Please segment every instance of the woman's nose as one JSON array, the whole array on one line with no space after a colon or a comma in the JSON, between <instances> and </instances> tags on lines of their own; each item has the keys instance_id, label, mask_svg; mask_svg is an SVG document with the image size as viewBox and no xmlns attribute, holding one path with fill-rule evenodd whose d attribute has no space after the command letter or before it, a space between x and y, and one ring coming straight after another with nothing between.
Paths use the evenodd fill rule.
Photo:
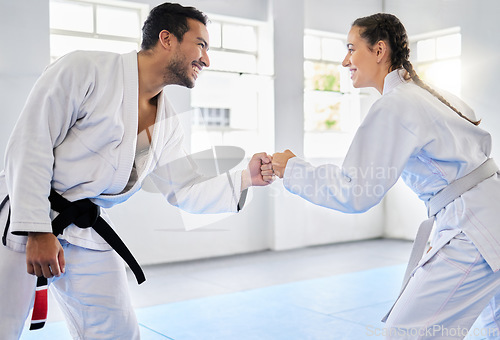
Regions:
<instances>
[{"instance_id":1,"label":"woman's nose","mask_svg":"<svg viewBox=\"0 0 500 340\"><path fill-rule=\"evenodd\" d=\"M344 67L348 67L350 64L350 57L349 53L347 53L342 63L343 68Z\"/></svg>"}]
</instances>

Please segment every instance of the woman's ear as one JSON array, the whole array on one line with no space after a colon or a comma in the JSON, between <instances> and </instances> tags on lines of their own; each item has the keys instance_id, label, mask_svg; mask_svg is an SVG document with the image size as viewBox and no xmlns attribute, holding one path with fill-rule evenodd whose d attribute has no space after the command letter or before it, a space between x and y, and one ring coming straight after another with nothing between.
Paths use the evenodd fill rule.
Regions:
<instances>
[{"instance_id":1,"label":"woman's ear","mask_svg":"<svg viewBox=\"0 0 500 340\"><path fill-rule=\"evenodd\" d=\"M389 54L389 49L385 41L381 40L376 44L375 49L377 56L377 63L380 63L386 60L390 57Z\"/></svg>"}]
</instances>

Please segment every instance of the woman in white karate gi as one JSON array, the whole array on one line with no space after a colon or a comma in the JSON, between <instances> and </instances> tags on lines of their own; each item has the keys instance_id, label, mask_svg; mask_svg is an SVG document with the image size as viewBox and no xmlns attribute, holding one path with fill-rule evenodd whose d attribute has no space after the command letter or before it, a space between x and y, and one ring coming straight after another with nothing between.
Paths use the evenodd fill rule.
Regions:
<instances>
[{"instance_id":1,"label":"woman in white karate gi","mask_svg":"<svg viewBox=\"0 0 500 340\"><path fill-rule=\"evenodd\" d=\"M371 108L356 134L341 167L329 164L316 167L297 157L289 150L273 155L273 168L287 189L313 203L348 213L364 212L377 204L401 176L405 182L431 210L438 193L455 181L473 172L474 182L462 195L455 194L443 207L436 208L435 229L430 249L422 256L417 251L408 272L409 280L386 320L386 338L425 339L440 339L463 338L482 311L482 328L472 330L471 334L488 335L492 338L500 338L498 323L500 316L496 295L500 288L500 210L500 180L497 168L491 160L487 162L491 149L491 136L479 127L472 111L464 102L448 94L442 96L421 81L409 61L409 45L405 28L395 16L388 14L377 14L355 20L348 35L348 52L342 65L349 68L354 87L373 87L383 95ZM483 178L476 179L478 172L483 172Z\"/></svg>"},{"instance_id":2,"label":"woman in white karate gi","mask_svg":"<svg viewBox=\"0 0 500 340\"><path fill-rule=\"evenodd\" d=\"M265 153L252 156L248 169L209 179L199 175L182 146L183 134L178 119L163 90L164 86L174 84L192 88L201 70L210 64L207 53L209 41L205 15L194 8L165 3L152 10L143 28L142 50L121 55L104 52L73 52L61 58L46 69L33 88L11 136L6 153L6 170L0 173L0 221L3 227L7 224L3 240L6 247L0 245L0 269L4 278L0 283L0 339L11 340L19 338L33 301L37 276L46 278L66 317L72 336L76 339L139 339L139 329L128 293L128 284L122 259L93 227L84 229L71 224L56 238L53 232L54 215L51 189L71 202L83 200L87 206L107 208L124 201L141 188L142 182L149 174L170 203L192 212L235 212L239 210L240 195L248 186L268 184L261 175L261 163L271 163ZM101 217L111 225L103 209Z\"/></svg>"}]
</instances>

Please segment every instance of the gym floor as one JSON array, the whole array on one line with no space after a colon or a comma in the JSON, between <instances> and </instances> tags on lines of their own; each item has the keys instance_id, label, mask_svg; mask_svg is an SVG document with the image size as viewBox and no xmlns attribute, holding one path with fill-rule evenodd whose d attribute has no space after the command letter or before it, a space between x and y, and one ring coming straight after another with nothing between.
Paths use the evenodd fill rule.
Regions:
<instances>
[{"instance_id":1,"label":"gym floor","mask_svg":"<svg viewBox=\"0 0 500 340\"><path fill-rule=\"evenodd\" d=\"M131 293L141 331L141 340L173 339L178 340L305 340L331 340L343 339L350 340L383 338L383 324L380 320L390 308L398 294L412 243L408 241L385 239L371 240L313 247L286 251L268 251L234 256L145 267L147 281L138 287L133 276L129 275ZM49 300L49 318L45 327L38 331L24 330L21 340L71 339L56 302ZM469 335L466 339L482 339Z\"/></svg>"}]
</instances>

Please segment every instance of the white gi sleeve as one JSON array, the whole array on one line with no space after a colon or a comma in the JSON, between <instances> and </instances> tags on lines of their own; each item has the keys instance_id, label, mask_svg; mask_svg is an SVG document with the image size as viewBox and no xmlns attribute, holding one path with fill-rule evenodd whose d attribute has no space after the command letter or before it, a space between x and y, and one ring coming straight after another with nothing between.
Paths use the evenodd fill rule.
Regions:
<instances>
[{"instance_id":1,"label":"white gi sleeve","mask_svg":"<svg viewBox=\"0 0 500 340\"><path fill-rule=\"evenodd\" d=\"M64 57L47 67L35 84L30 94L10 137L6 150L5 163L5 172L11 207L11 216L10 229L13 233L36 232L51 232L50 205L48 198L51 188L51 182L53 178L54 148L63 141L69 129L78 118L78 108L85 96L91 89L91 83L86 80L88 72L80 70L73 57Z\"/></svg>"},{"instance_id":2,"label":"white gi sleeve","mask_svg":"<svg viewBox=\"0 0 500 340\"><path fill-rule=\"evenodd\" d=\"M358 213L366 211L380 202L385 194L397 181L410 157L421 149L421 139L417 136L418 132L417 124L412 121L412 116L419 115L414 108L409 107L408 103L395 103L394 98L390 101L382 96L372 107L356 133L352 143L341 167L331 164L322 165L317 167L303 160L296 157L290 159L287 164L284 176L284 185L286 189L317 205L348 213Z\"/></svg>"},{"instance_id":3,"label":"white gi sleeve","mask_svg":"<svg viewBox=\"0 0 500 340\"><path fill-rule=\"evenodd\" d=\"M169 203L191 213L214 213L235 212L239 210L238 205L241 195L241 171L236 171L213 175L202 174L191 156L186 153L183 147L184 133L176 117L169 117L166 130L174 132L161 152L157 166L150 176L157 188L164 196Z\"/></svg>"}]
</instances>

